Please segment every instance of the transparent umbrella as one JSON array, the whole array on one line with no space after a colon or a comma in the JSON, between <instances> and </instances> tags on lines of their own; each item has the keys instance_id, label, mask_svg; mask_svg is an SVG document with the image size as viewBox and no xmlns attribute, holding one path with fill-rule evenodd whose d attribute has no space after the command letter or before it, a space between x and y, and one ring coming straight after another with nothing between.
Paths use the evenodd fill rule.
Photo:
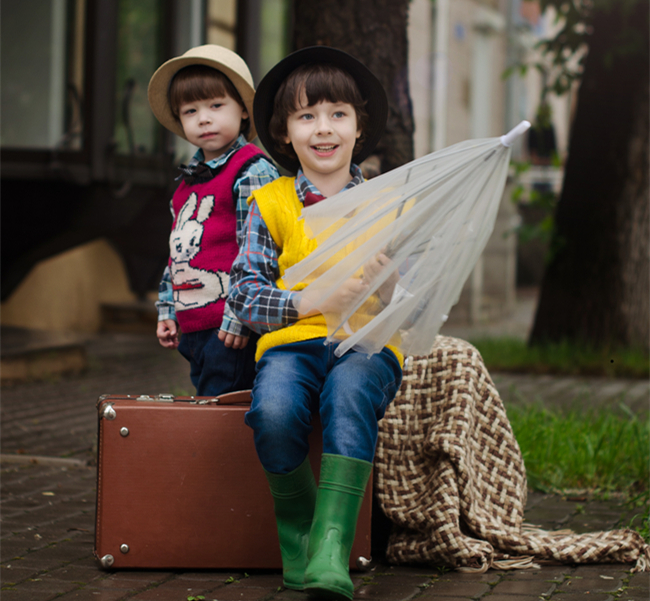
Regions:
<instances>
[{"instance_id":1,"label":"transparent umbrella","mask_svg":"<svg viewBox=\"0 0 650 601\"><path fill-rule=\"evenodd\" d=\"M328 328L328 340L341 342L336 352L339 356L351 348L369 354L377 353L387 344L397 345L404 354L427 354L451 308L458 300L462 287L486 245L493 228L506 180L513 141L531 126L524 121L502 137L465 141L423 157L304 209L302 214L307 235L317 241L317 248L307 257L285 272L284 281L288 288L307 284L300 292L306 306L318 308L324 314ZM363 291L348 305L335 311L327 309L329 299L352 278L364 280Z\"/></svg>"}]
</instances>

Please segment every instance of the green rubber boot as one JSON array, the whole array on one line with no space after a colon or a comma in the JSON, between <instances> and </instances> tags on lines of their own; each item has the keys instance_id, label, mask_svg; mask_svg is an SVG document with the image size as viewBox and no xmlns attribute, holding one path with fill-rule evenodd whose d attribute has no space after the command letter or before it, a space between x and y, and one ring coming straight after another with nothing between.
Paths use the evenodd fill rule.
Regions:
<instances>
[{"instance_id":1,"label":"green rubber boot","mask_svg":"<svg viewBox=\"0 0 650 601\"><path fill-rule=\"evenodd\" d=\"M356 529L357 520L372 467L372 463L338 455L323 454L316 506L309 542L309 560L304 579L304 590L312 596L324 599L353 599L354 588L349 573L349 560Z\"/></svg>"},{"instance_id":2,"label":"green rubber boot","mask_svg":"<svg viewBox=\"0 0 650 601\"><path fill-rule=\"evenodd\" d=\"M275 474L265 471L274 501L274 507L282 560L284 587L296 590L303 590L309 540L317 493L317 487L308 457L300 466L288 474Z\"/></svg>"}]
</instances>

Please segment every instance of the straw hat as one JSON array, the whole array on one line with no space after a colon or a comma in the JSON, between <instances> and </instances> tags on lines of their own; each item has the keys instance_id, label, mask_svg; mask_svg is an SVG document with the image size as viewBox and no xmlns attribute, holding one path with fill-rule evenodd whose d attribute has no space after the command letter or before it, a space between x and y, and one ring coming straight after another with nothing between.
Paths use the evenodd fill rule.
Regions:
<instances>
[{"instance_id":1,"label":"straw hat","mask_svg":"<svg viewBox=\"0 0 650 601\"><path fill-rule=\"evenodd\" d=\"M350 74L355 81L363 98L366 102L365 108L369 116L368 125L362 147L352 158L352 162L359 164L371 154L383 134L388 114L388 104L386 94L381 84L374 74L358 60L346 52L326 46L314 46L299 50L289 55L272 68L265 76L259 84L254 102L254 119L259 138L265 149L277 163L292 173L296 173L300 165L298 161L278 151L276 144L268 131L273 109L275 97L283 81L299 66L312 63L326 63L335 65Z\"/></svg>"},{"instance_id":2,"label":"straw hat","mask_svg":"<svg viewBox=\"0 0 650 601\"><path fill-rule=\"evenodd\" d=\"M163 126L186 140L181 124L173 116L169 102L169 89L171 81L176 73L182 68L193 65L204 65L217 69L228 77L239 93L248 113L251 124L246 140L251 141L257 136L253 120L253 102L255 91L253 80L247 65L241 57L227 48L213 44L209 44L190 49L182 55L169 60L159 67L151 78L148 88L148 99L153 113Z\"/></svg>"}]
</instances>

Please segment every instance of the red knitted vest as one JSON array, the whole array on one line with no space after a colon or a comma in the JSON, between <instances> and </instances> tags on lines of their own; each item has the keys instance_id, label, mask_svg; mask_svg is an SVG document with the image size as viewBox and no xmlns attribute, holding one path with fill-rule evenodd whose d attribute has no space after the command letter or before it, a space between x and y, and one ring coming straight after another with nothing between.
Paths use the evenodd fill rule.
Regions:
<instances>
[{"instance_id":1,"label":"red knitted vest","mask_svg":"<svg viewBox=\"0 0 650 601\"><path fill-rule=\"evenodd\" d=\"M170 258L169 262L176 316L182 331L189 332L220 327L227 295L230 269L238 253L236 237L236 214L233 196L233 185L242 170L259 155L263 155L262 151L252 144L247 144L233 155L219 173L208 182L189 185L182 182L174 194L172 202L175 217L170 239Z\"/></svg>"}]
</instances>

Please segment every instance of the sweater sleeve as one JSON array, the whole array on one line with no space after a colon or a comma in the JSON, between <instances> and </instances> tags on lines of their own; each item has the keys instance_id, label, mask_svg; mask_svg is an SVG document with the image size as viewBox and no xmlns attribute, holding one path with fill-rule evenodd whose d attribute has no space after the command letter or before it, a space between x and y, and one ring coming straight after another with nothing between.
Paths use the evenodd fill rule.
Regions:
<instances>
[{"instance_id":1,"label":"sweater sleeve","mask_svg":"<svg viewBox=\"0 0 650 601\"><path fill-rule=\"evenodd\" d=\"M252 330L259 333L282 328L298 320L298 313L294 305L294 298L297 303L297 293L279 289L275 283L279 276L278 259L278 249L260 213L255 200L249 206L248 216L242 230L240 252L233 265L230 276L230 288L228 304L237 317Z\"/></svg>"}]
</instances>

